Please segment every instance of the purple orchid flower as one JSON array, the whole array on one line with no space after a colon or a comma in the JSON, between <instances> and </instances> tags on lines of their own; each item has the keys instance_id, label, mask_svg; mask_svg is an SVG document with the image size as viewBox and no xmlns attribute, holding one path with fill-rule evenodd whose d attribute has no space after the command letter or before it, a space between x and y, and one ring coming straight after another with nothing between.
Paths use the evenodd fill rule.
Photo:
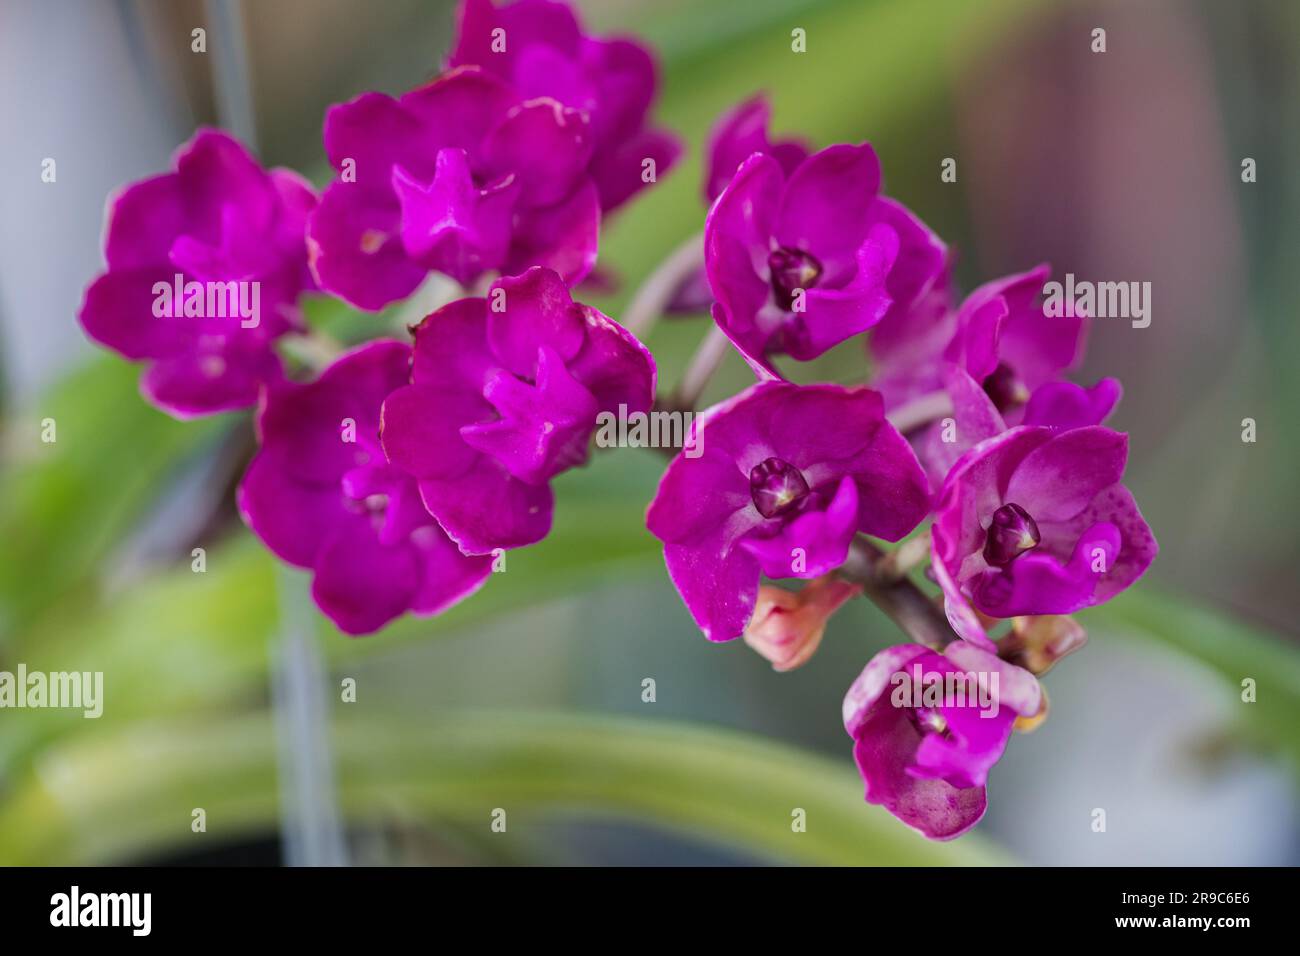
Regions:
<instances>
[{"instance_id":1,"label":"purple orchid flower","mask_svg":"<svg viewBox=\"0 0 1300 956\"><path fill-rule=\"evenodd\" d=\"M394 392L384 404L382 442L389 460L417 477L424 504L467 554L526 546L542 539L549 532L554 504L549 479L585 461L600 412L645 413L653 403L656 370L652 355L628 332L592 307L573 302L561 277L548 269L530 268L523 276L499 279L486 298L458 299L430 315L415 330L415 354L410 385Z\"/></svg>"},{"instance_id":2,"label":"purple orchid flower","mask_svg":"<svg viewBox=\"0 0 1300 956\"><path fill-rule=\"evenodd\" d=\"M928 425L913 437L913 444L934 488L939 488L955 463L974 446L1005 431L1009 425L986 389L961 367L951 363L944 363L941 383L952 403L951 418ZM1101 424L1111 413L1122 395L1121 384L1114 378L1105 378L1088 388L1064 381L1049 382L1034 390L1026 404L1013 407L1008 413L1014 424L1036 425L1062 430Z\"/></svg>"},{"instance_id":3,"label":"purple orchid flower","mask_svg":"<svg viewBox=\"0 0 1300 956\"><path fill-rule=\"evenodd\" d=\"M105 244L106 270L88 287L78 319L90 338L130 359L149 364L139 384L146 400L175 417L184 419L253 405L262 384L282 377L281 363L272 346L276 338L303 325L296 302L301 292L315 288L307 263L304 226L316 198L309 185L295 173L282 169L264 170L240 143L222 131L203 129L175 153L174 171L133 183L109 200Z\"/></svg>"},{"instance_id":4,"label":"purple orchid flower","mask_svg":"<svg viewBox=\"0 0 1300 956\"><path fill-rule=\"evenodd\" d=\"M924 300L923 307L907 315L894 315L873 331L870 347L878 369L874 385L881 390L890 409L911 398L943 388L947 364L956 364L984 388L1000 414L1011 424L1019 424L1025 405L1033 392L1076 364L1083 353L1089 319L1080 313L1059 317L1048 316L1043 307L1042 290L1051 270L1045 263L1031 270L989 282L973 291L956 311L948 308L947 279L935 285L933 295Z\"/></svg>"},{"instance_id":5,"label":"purple orchid flower","mask_svg":"<svg viewBox=\"0 0 1300 956\"><path fill-rule=\"evenodd\" d=\"M1017 426L975 446L952 467L940 494L932 530L933 570L943 590L948 618L959 635L976 643L989 643L979 616L998 618L1044 614L1067 614L1109 600L1142 576L1159 549L1130 492L1120 483L1127 457L1127 436L1100 426L1063 429L1041 426Z\"/></svg>"},{"instance_id":6,"label":"purple orchid flower","mask_svg":"<svg viewBox=\"0 0 1300 956\"><path fill-rule=\"evenodd\" d=\"M653 159L656 179L670 169L682 151L677 138L647 124L657 85L656 66L650 53L641 43L625 38L597 39L586 35L569 4L545 0L521 0L498 7L489 0L464 0L461 6L456 44L448 60L449 67L473 65L502 79L527 98L549 97L589 119L592 144L589 172L599 192L600 208L608 213L646 186L645 162Z\"/></svg>"},{"instance_id":7,"label":"purple orchid flower","mask_svg":"<svg viewBox=\"0 0 1300 956\"><path fill-rule=\"evenodd\" d=\"M489 271L518 272L536 264L552 268L573 284L587 275L596 259L600 212L596 188L586 171L594 144L587 115L546 96L526 100L499 79L475 67L461 67L397 99L369 92L327 111L324 135L326 154L341 177L327 188L308 226L313 268L322 287L361 308L377 309L411 294L431 271L443 272L466 286Z\"/></svg>"},{"instance_id":8,"label":"purple orchid flower","mask_svg":"<svg viewBox=\"0 0 1300 956\"><path fill-rule=\"evenodd\" d=\"M491 572L491 558L464 556L422 505L415 479L385 460L378 437L381 404L386 396L408 382L412 348L402 342L379 340L360 347L337 359L312 384L279 383L267 387L257 417L260 446L238 489L238 505L246 523L278 557L290 564L314 571L312 594L321 611L350 635L370 633L409 610L421 614L435 614L477 590Z\"/></svg>"},{"instance_id":9,"label":"purple orchid flower","mask_svg":"<svg viewBox=\"0 0 1300 956\"><path fill-rule=\"evenodd\" d=\"M706 144L707 163L704 190L706 200L711 203L720 195L740 165L754 153L766 154L776 160L787 179L812 151L803 141L795 139L772 142L768 136L771 108L764 95L759 94L743 102L722 116L715 125Z\"/></svg>"},{"instance_id":10,"label":"purple orchid flower","mask_svg":"<svg viewBox=\"0 0 1300 956\"><path fill-rule=\"evenodd\" d=\"M1000 759L1018 717L1034 717L1044 704L1040 686L1033 675L972 644L956 640L940 653L914 643L886 648L874 656L851 687L843 702L844 727L854 742L854 757L866 787L865 797L931 839L949 840L969 831L982 817L987 807L986 783L989 770Z\"/></svg>"},{"instance_id":11,"label":"purple orchid flower","mask_svg":"<svg viewBox=\"0 0 1300 956\"><path fill-rule=\"evenodd\" d=\"M902 205L880 196L880 165L870 145L836 145L809 156L787 176L774 156L753 154L737 169L708 215L705 231L705 267L715 299L714 319L762 378L779 377L769 358L782 352L802 362L816 357L835 345L870 328L892 311L909 309L941 272L946 252L942 243Z\"/></svg>"},{"instance_id":12,"label":"purple orchid flower","mask_svg":"<svg viewBox=\"0 0 1300 956\"><path fill-rule=\"evenodd\" d=\"M929 489L912 449L885 419L878 393L829 385L798 386L781 382L763 382L708 412L693 424L693 446L704 450L697 458L680 455L668 466L647 515L647 528L664 543L669 575L706 638L721 642L741 635L754 612L760 573L772 578L815 578L842 565L852 537L860 531L895 542L911 531L928 512Z\"/></svg>"}]
</instances>

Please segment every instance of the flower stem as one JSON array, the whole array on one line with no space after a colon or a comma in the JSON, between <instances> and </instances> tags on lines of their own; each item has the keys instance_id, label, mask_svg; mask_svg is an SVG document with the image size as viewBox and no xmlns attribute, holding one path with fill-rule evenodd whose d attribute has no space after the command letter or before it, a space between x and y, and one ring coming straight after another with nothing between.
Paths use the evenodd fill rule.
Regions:
<instances>
[{"instance_id":1,"label":"flower stem","mask_svg":"<svg viewBox=\"0 0 1300 956\"><path fill-rule=\"evenodd\" d=\"M304 334L284 336L279 343L286 354L305 367L315 372L319 372L340 356L344 350L343 345L331 336L318 329L313 329Z\"/></svg>"},{"instance_id":2,"label":"flower stem","mask_svg":"<svg viewBox=\"0 0 1300 956\"><path fill-rule=\"evenodd\" d=\"M664 259L646 279L637 290L622 316L622 325L639 338L644 338L667 307L680 286L697 270L704 266L703 233L697 233L687 238Z\"/></svg>"},{"instance_id":3,"label":"flower stem","mask_svg":"<svg viewBox=\"0 0 1300 956\"><path fill-rule=\"evenodd\" d=\"M905 434L938 419L948 416L953 412L952 400L945 391L936 391L921 396L897 408L886 416L898 431Z\"/></svg>"},{"instance_id":4,"label":"flower stem","mask_svg":"<svg viewBox=\"0 0 1300 956\"><path fill-rule=\"evenodd\" d=\"M865 595L886 613L912 640L940 652L956 638L941 608L907 577L891 579L880 569L885 555L876 545L860 534L851 544L848 558L839 571L840 576L862 586Z\"/></svg>"},{"instance_id":5,"label":"flower stem","mask_svg":"<svg viewBox=\"0 0 1300 956\"><path fill-rule=\"evenodd\" d=\"M931 543L929 530L928 530L906 541L895 550L883 554L876 567L876 574L883 582L895 582L906 577L909 572L929 556Z\"/></svg>"},{"instance_id":6,"label":"flower stem","mask_svg":"<svg viewBox=\"0 0 1300 956\"><path fill-rule=\"evenodd\" d=\"M699 345L687 369L669 401L668 406L671 410L684 411L694 410L700 398L728 350L729 340L717 324L711 324L709 332Z\"/></svg>"}]
</instances>

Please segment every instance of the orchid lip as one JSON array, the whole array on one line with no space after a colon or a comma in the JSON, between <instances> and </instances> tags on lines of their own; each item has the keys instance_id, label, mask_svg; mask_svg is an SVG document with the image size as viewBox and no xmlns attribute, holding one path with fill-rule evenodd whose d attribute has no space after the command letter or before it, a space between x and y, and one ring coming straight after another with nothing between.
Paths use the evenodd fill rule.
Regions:
<instances>
[{"instance_id":1,"label":"orchid lip","mask_svg":"<svg viewBox=\"0 0 1300 956\"><path fill-rule=\"evenodd\" d=\"M750 476L751 497L757 510L765 518L777 518L798 509L811 491L805 478L798 468L779 458L769 457L751 469Z\"/></svg>"},{"instance_id":2,"label":"orchid lip","mask_svg":"<svg viewBox=\"0 0 1300 956\"><path fill-rule=\"evenodd\" d=\"M821 263L809 253L801 250L778 247L769 254L768 263L771 273L771 284L777 305L788 312L793 310L795 293L799 290L807 290L815 286L823 271Z\"/></svg>"},{"instance_id":3,"label":"orchid lip","mask_svg":"<svg viewBox=\"0 0 1300 956\"><path fill-rule=\"evenodd\" d=\"M986 539L983 553L986 561L991 565L1001 567L1008 565L1022 554L1037 547L1041 541L1041 535L1035 520L1024 508L1014 503L1007 503L998 508L994 513L986 534Z\"/></svg>"},{"instance_id":4,"label":"orchid lip","mask_svg":"<svg viewBox=\"0 0 1300 956\"><path fill-rule=\"evenodd\" d=\"M1004 363L999 363L993 372L984 380L983 387L986 394L1001 414L1026 403L1029 398L1029 391L1013 369Z\"/></svg>"},{"instance_id":5,"label":"orchid lip","mask_svg":"<svg viewBox=\"0 0 1300 956\"><path fill-rule=\"evenodd\" d=\"M922 732L934 733L942 736L949 736L949 728L946 719L935 710L916 710L911 713Z\"/></svg>"}]
</instances>

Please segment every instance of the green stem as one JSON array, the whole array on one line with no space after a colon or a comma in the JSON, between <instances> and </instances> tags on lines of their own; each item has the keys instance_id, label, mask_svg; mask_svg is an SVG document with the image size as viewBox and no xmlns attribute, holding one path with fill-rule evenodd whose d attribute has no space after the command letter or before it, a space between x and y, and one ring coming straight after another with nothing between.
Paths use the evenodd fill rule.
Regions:
<instances>
[{"instance_id":1,"label":"green stem","mask_svg":"<svg viewBox=\"0 0 1300 956\"><path fill-rule=\"evenodd\" d=\"M698 233L687 238L663 260L639 287L623 314L621 324L640 339L644 338L671 302L674 295L685 281L704 265L703 233Z\"/></svg>"}]
</instances>

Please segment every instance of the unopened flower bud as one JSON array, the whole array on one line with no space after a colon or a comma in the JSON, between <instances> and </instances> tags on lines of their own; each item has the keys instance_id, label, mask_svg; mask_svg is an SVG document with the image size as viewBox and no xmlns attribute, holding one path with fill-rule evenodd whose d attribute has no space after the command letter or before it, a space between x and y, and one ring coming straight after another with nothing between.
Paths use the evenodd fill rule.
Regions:
<instances>
[{"instance_id":1,"label":"unopened flower bud","mask_svg":"<svg viewBox=\"0 0 1300 956\"><path fill-rule=\"evenodd\" d=\"M861 591L861 587L828 575L811 581L799 593L768 585L760 586L754 614L744 634L746 643L769 661L777 671L787 671L801 666L812 656L820 642L828 619L843 603Z\"/></svg>"},{"instance_id":2,"label":"unopened flower bud","mask_svg":"<svg viewBox=\"0 0 1300 956\"><path fill-rule=\"evenodd\" d=\"M1018 715L1013 724L1013 729L1020 733L1030 733L1037 729L1047 718L1049 713L1049 701L1046 689L1040 685L1041 703L1039 710L1033 715Z\"/></svg>"},{"instance_id":3,"label":"unopened flower bud","mask_svg":"<svg viewBox=\"0 0 1300 956\"><path fill-rule=\"evenodd\" d=\"M999 644L999 656L1037 675L1045 674L1056 662L1083 647L1087 640L1086 631L1069 615L1035 615L1013 618L1011 631Z\"/></svg>"}]
</instances>

